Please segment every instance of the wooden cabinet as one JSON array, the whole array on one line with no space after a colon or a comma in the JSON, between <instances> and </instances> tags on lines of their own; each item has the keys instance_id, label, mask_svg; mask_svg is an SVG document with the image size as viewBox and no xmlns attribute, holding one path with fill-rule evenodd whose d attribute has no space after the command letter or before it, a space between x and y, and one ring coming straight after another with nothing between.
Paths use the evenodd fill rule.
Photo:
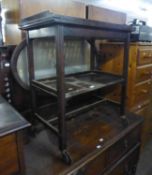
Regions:
<instances>
[{"instance_id":1,"label":"wooden cabinet","mask_svg":"<svg viewBox=\"0 0 152 175\"><path fill-rule=\"evenodd\" d=\"M149 95L151 88L151 82L147 81L149 82L145 82L141 84L135 85L134 94L134 98L135 96L134 100L134 104L139 106L137 106L137 108L141 108L140 105L141 104L142 106L144 102L147 103L145 102L149 103L150 99L149 97L150 93Z\"/></svg>"},{"instance_id":2,"label":"wooden cabinet","mask_svg":"<svg viewBox=\"0 0 152 175\"><path fill-rule=\"evenodd\" d=\"M136 171L137 163L139 152L139 147L137 144L131 151L130 149L130 153L129 151L127 155L126 153L126 156L121 159L120 160L118 164L111 167L111 169L109 169L107 173L104 174L109 175L123 175L125 174L130 175L134 175Z\"/></svg>"},{"instance_id":3,"label":"wooden cabinet","mask_svg":"<svg viewBox=\"0 0 152 175\"><path fill-rule=\"evenodd\" d=\"M137 49L136 47L137 51L137 65L140 66L138 65L143 65L152 63L152 50L150 49L152 49L150 45L145 45L147 44L143 45L140 45L140 43Z\"/></svg>"},{"instance_id":4,"label":"wooden cabinet","mask_svg":"<svg viewBox=\"0 0 152 175\"><path fill-rule=\"evenodd\" d=\"M152 86L151 82L152 74L152 44L148 43L132 43L130 46L130 63L129 67L130 71L130 75L128 81L128 109L134 112L143 116L144 118L144 125L142 135L142 139L143 145L151 138L151 134L152 130L151 126L152 122L151 120L152 116L151 109L151 94Z\"/></svg>"},{"instance_id":5,"label":"wooden cabinet","mask_svg":"<svg viewBox=\"0 0 152 175\"><path fill-rule=\"evenodd\" d=\"M151 66L147 66L137 67L136 72L136 83L137 83L151 79L152 73L152 66L150 65Z\"/></svg>"},{"instance_id":6,"label":"wooden cabinet","mask_svg":"<svg viewBox=\"0 0 152 175\"><path fill-rule=\"evenodd\" d=\"M15 173L17 174L20 170L19 160L20 162L18 155L19 154L18 145L19 144L17 138L17 134L10 134L10 135L0 138L0 174L7 175L15 174Z\"/></svg>"},{"instance_id":7,"label":"wooden cabinet","mask_svg":"<svg viewBox=\"0 0 152 175\"><path fill-rule=\"evenodd\" d=\"M128 81L127 102L127 106L128 110L134 112L143 116L145 121L144 120L144 125L142 137L143 144L147 142L151 136L152 130L152 113L150 109L151 103L151 93L152 87L151 83L152 73L152 44L148 43L131 43L130 46L129 58L128 73ZM122 69L122 61L121 56L123 53L122 43L105 43L104 44L100 44L100 47L99 52L101 56L100 55L100 60L99 64L101 65L100 68L105 71L109 70L113 73L120 74L120 70ZM119 98L120 92L120 88L116 85L115 89L108 97L114 100L118 100ZM114 59L115 61L112 60Z\"/></svg>"},{"instance_id":8,"label":"wooden cabinet","mask_svg":"<svg viewBox=\"0 0 152 175\"><path fill-rule=\"evenodd\" d=\"M24 166L23 145L22 139L22 135L20 131L20 130L25 128L29 126L30 124L16 111L0 96L0 121L1 119L0 128L0 174L3 175L24 175L25 171Z\"/></svg>"},{"instance_id":9,"label":"wooden cabinet","mask_svg":"<svg viewBox=\"0 0 152 175\"><path fill-rule=\"evenodd\" d=\"M129 59L129 70L128 89L128 109L134 111L134 112L140 109L146 105L148 105L151 99L151 86L152 66L152 44L146 43L131 43L130 48Z\"/></svg>"},{"instance_id":10,"label":"wooden cabinet","mask_svg":"<svg viewBox=\"0 0 152 175\"><path fill-rule=\"evenodd\" d=\"M138 163L139 155L140 150L141 138L140 139L141 134L142 118L134 114L128 114L127 116L129 125L123 126L119 118L112 116L111 114L116 112L114 108L108 109L109 113L106 115L110 116L108 120L104 120L103 125L101 125L102 130L99 134L104 138L104 142L101 144L102 146L89 154L88 154L86 158L83 157L76 162L74 162L69 166L65 165L62 161L53 161L56 160L53 156L52 164L50 165L51 173L50 175L107 175L135 175L137 163ZM81 150L81 145L76 142L77 147L79 144L79 150L83 155L88 148ZM80 135L81 139L84 143L86 138ZM92 136L96 137L97 132L92 132ZM104 111L107 109L105 107ZM100 145L100 142L97 143ZM93 143L95 142L90 142Z\"/></svg>"}]
</instances>

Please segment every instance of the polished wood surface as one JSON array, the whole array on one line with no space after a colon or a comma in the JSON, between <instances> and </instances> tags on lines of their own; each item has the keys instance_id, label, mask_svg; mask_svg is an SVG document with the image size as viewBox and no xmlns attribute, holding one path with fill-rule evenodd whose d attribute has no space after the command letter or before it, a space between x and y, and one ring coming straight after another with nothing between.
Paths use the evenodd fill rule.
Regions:
<instances>
[{"instance_id":1,"label":"polished wood surface","mask_svg":"<svg viewBox=\"0 0 152 175\"><path fill-rule=\"evenodd\" d=\"M118 24L126 24L126 14L124 13L112 10L103 8L102 7L98 7L91 5L90 4L87 8L87 18L89 19L101 21L106 22Z\"/></svg>"},{"instance_id":2,"label":"polished wood surface","mask_svg":"<svg viewBox=\"0 0 152 175\"><path fill-rule=\"evenodd\" d=\"M151 48L152 50L151 46L147 45L148 46L143 45L145 46L140 45L138 48L137 63L139 65L151 64L152 62L152 51Z\"/></svg>"},{"instance_id":3,"label":"polished wood surface","mask_svg":"<svg viewBox=\"0 0 152 175\"><path fill-rule=\"evenodd\" d=\"M76 17L85 18L85 4L77 2L66 0L56 0L54 3L54 0L47 0L43 1L39 0L32 0L28 1L20 0L20 16L22 19L26 17L31 16L35 14L39 13L43 11L49 10L51 12L63 15Z\"/></svg>"},{"instance_id":4,"label":"polished wood surface","mask_svg":"<svg viewBox=\"0 0 152 175\"><path fill-rule=\"evenodd\" d=\"M135 86L134 92L133 96L134 94L134 106L139 105L137 104L142 104L140 105L144 104L145 101L150 101L149 94L150 96L151 87L151 83L149 80L148 82L144 82Z\"/></svg>"},{"instance_id":5,"label":"polished wood surface","mask_svg":"<svg viewBox=\"0 0 152 175\"><path fill-rule=\"evenodd\" d=\"M151 115L152 117L152 111L148 108L150 108L149 105L146 105L140 109L136 111L136 115L137 114L144 117L144 121L143 125L141 138L142 138L143 143L145 143L152 138L151 137L151 136L149 132L151 130L152 122ZM142 149L143 147L145 145L142 145Z\"/></svg>"},{"instance_id":6,"label":"polished wood surface","mask_svg":"<svg viewBox=\"0 0 152 175\"><path fill-rule=\"evenodd\" d=\"M10 175L12 173L17 173L19 170L18 157L16 156L18 156L17 152L16 135L14 134L10 134L12 135L9 135L5 137L0 137L0 174L6 175Z\"/></svg>"},{"instance_id":7,"label":"polished wood surface","mask_svg":"<svg viewBox=\"0 0 152 175\"><path fill-rule=\"evenodd\" d=\"M152 66L150 63L149 65L137 67L136 76L136 82L138 83L143 81L150 80L152 76Z\"/></svg>"},{"instance_id":8,"label":"polished wood surface","mask_svg":"<svg viewBox=\"0 0 152 175\"><path fill-rule=\"evenodd\" d=\"M97 114L92 111L94 114L90 121L88 114L84 119L80 114L76 121L73 117L68 123L68 137L70 138L69 143L71 145L67 151L71 153L73 160L72 165L66 165L60 158L59 150L55 149L55 138L49 131L50 140L54 139L54 143L52 145L52 150L50 160L50 175L72 175L74 174L79 175L80 172L85 175L96 175L101 174L105 175L113 172L113 175L116 175L117 169L122 169L119 167L130 166L129 171L130 170L135 169L138 160L139 152L140 140L141 130L142 118L133 114L127 114L127 120L128 124L124 122L124 125L119 117L119 113L118 106L111 103L107 106L106 102L105 104L101 105L101 111L104 111L104 113ZM130 165L131 157L133 158L131 165ZM74 128L79 128L78 131ZM46 111L45 107L43 110ZM91 121L92 125L89 124ZM124 173L124 169L122 172Z\"/></svg>"}]
</instances>

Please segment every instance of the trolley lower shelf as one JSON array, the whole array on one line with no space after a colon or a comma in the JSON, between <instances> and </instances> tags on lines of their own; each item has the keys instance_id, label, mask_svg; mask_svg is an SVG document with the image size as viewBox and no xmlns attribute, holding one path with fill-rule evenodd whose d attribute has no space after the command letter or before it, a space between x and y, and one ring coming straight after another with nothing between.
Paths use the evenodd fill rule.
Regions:
<instances>
[{"instance_id":1,"label":"trolley lower shelf","mask_svg":"<svg viewBox=\"0 0 152 175\"><path fill-rule=\"evenodd\" d=\"M82 159L86 159L84 158L89 155L99 151L103 149L107 144L111 144L120 138L115 136L119 133L120 136L122 136L126 133L122 131L130 129L141 122L142 121L138 119L138 123L134 124L134 120L138 118L137 116L132 117L131 114L126 116L128 123L127 125L124 125L121 118L119 114L118 106L110 102L102 102L104 103L98 105L92 109L81 113L78 117L71 118L66 120L67 136L67 150L72 159L72 163L74 163ZM57 149L58 142L57 137L54 136L51 131L48 130L51 141L53 141L54 149ZM112 140L112 142L110 143L107 141Z\"/></svg>"}]
</instances>

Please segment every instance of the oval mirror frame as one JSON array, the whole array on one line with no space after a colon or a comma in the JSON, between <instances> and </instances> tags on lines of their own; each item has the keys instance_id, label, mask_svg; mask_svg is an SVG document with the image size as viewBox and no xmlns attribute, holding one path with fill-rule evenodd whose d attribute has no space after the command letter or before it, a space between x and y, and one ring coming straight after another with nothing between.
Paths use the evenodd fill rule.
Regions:
<instances>
[{"instance_id":1,"label":"oval mirror frame","mask_svg":"<svg viewBox=\"0 0 152 175\"><path fill-rule=\"evenodd\" d=\"M26 39L24 39L15 49L12 55L11 61L10 65L11 63L11 70L13 75L15 79L19 84L21 87L27 90L29 90L29 88L28 84L25 83L20 77L17 69L17 65L20 53L21 53L21 51L27 47Z\"/></svg>"}]
</instances>

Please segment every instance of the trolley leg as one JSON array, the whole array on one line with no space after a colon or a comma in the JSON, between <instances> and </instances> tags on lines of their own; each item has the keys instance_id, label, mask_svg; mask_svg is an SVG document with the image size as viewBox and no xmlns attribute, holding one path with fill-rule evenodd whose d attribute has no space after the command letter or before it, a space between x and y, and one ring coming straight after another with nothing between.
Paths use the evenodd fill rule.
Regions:
<instances>
[{"instance_id":1,"label":"trolley leg","mask_svg":"<svg viewBox=\"0 0 152 175\"><path fill-rule=\"evenodd\" d=\"M128 32L128 35L124 45L124 55L123 70L123 75L124 81L122 85L121 86L121 99L120 114L123 115L124 115L126 111L126 106L127 90L127 83L128 71L128 67L129 57L128 52L129 54L129 47L130 35Z\"/></svg>"},{"instance_id":2,"label":"trolley leg","mask_svg":"<svg viewBox=\"0 0 152 175\"><path fill-rule=\"evenodd\" d=\"M67 136L66 129L65 112L65 102L66 104L65 95L65 88L64 71L64 66L65 62L64 57L64 39L63 30L63 26L57 26L56 29L56 35L55 39L56 47L56 62L57 78L57 82L58 100L58 113L59 121L58 125L59 129L59 148L61 151L63 160L68 164L72 163L71 162L71 160L70 156L66 150L67 146Z\"/></svg>"},{"instance_id":3,"label":"trolley leg","mask_svg":"<svg viewBox=\"0 0 152 175\"><path fill-rule=\"evenodd\" d=\"M30 94L31 96L31 106L32 112L31 123L34 125L31 127L32 131L32 135L36 135L33 133L35 133L35 129L34 126L35 122L35 118L36 102L36 96L35 92L36 93L34 88L32 86L32 81L35 77L34 70L34 64L33 49L33 44L31 39L29 39L29 34L27 33L26 41L27 43L27 49L28 61L29 77Z\"/></svg>"}]
</instances>

